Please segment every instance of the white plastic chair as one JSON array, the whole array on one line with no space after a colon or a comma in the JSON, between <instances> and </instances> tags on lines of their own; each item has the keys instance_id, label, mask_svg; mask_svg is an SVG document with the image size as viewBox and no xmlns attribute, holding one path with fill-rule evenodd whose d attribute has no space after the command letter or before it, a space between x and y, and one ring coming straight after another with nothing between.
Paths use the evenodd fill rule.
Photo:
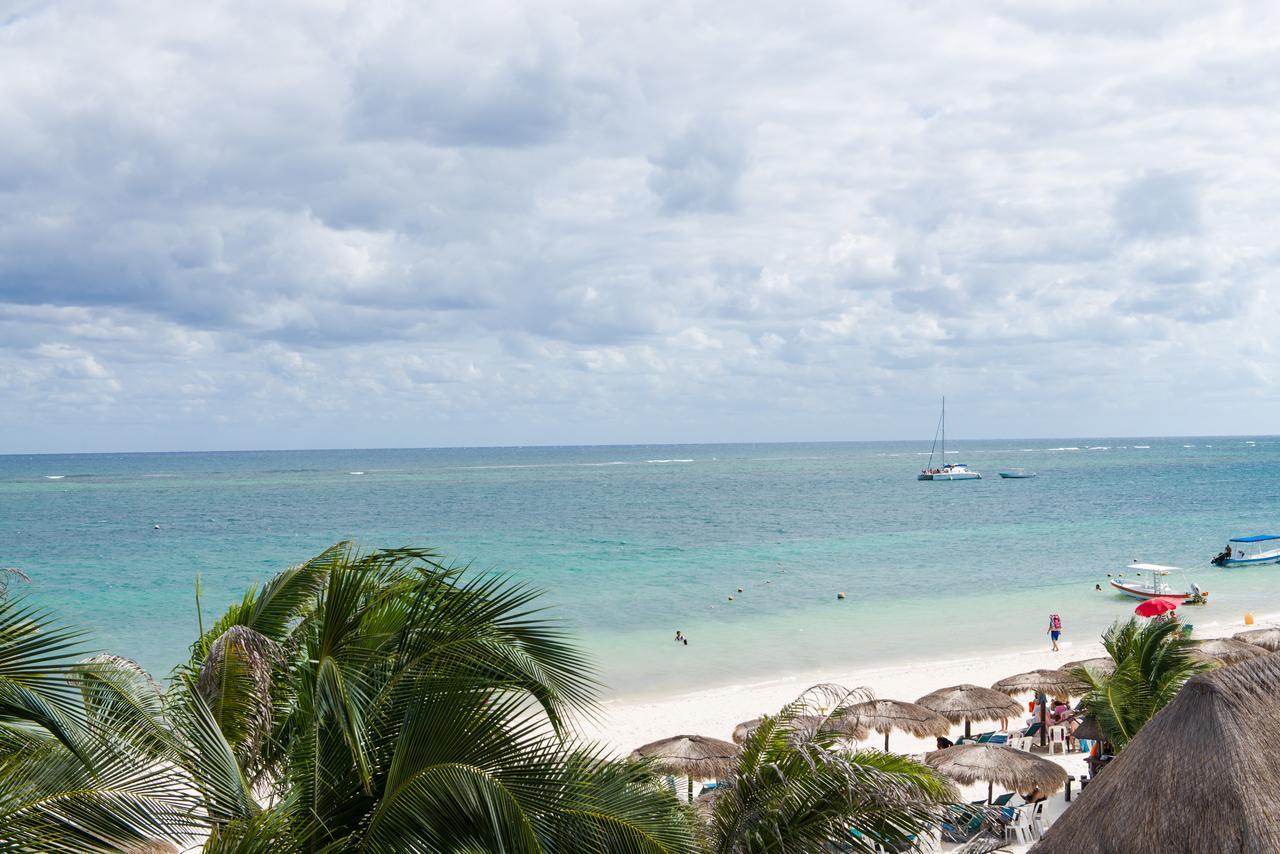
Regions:
<instances>
[{"instance_id":1,"label":"white plastic chair","mask_svg":"<svg viewBox=\"0 0 1280 854\"><path fill-rule=\"evenodd\" d=\"M1014 809L1013 819L1004 827L1006 841L1022 843L1028 843L1033 841L1038 837L1035 832L1034 819L1034 809L1037 805L1026 805Z\"/></svg>"},{"instance_id":2,"label":"white plastic chair","mask_svg":"<svg viewBox=\"0 0 1280 854\"><path fill-rule=\"evenodd\" d=\"M1043 819L1044 801L1034 804L1034 809L1032 813L1031 820L1032 829L1035 839L1040 839L1044 834L1046 828Z\"/></svg>"},{"instance_id":3,"label":"white plastic chair","mask_svg":"<svg viewBox=\"0 0 1280 854\"><path fill-rule=\"evenodd\" d=\"M1048 751L1051 755L1060 748L1064 755L1069 752L1068 747L1066 726L1056 725L1048 728Z\"/></svg>"}]
</instances>

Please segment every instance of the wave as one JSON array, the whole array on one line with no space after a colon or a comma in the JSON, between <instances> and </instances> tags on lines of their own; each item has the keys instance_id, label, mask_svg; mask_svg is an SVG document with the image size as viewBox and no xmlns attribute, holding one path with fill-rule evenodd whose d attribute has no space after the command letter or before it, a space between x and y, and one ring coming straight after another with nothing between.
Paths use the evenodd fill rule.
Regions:
<instances>
[{"instance_id":1,"label":"wave","mask_svg":"<svg viewBox=\"0 0 1280 854\"><path fill-rule=\"evenodd\" d=\"M363 475L366 473L363 471L351 471L347 474L355 476L359 475Z\"/></svg>"},{"instance_id":2,"label":"wave","mask_svg":"<svg viewBox=\"0 0 1280 854\"><path fill-rule=\"evenodd\" d=\"M1151 446L1147 445L1134 445L1133 448L1136 449L1150 449Z\"/></svg>"},{"instance_id":3,"label":"wave","mask_svg":"<svg viewBox=\"0 0 1280 854\"><path fill-rule=\"evenodd\" d=\"M1050 448L1045 450L1052 451L1078 451L1081 449L1078 447L1059 447L1057 448Z\"/></svg>"},{"instance_id":4,"label":"wave","mask_svg":"<svg viewBox=\"0 0 1280 854\"><path fill-rule=\"evenodd\" d=\"M45 475L44 478L50 480L59 480L64 479L65 475Z\"/></svg>"},{"instance_id":5,"label":"wave","mask_svg":"<svg viewBox=\"0 0 1280 854\"><path fill-rule=\"evenodd\" d=\"M695 461L692 459L656 459L652 460L648 460L645 462L652 464L681 463L691 463Z\"/></svg>"},{"instance_id":6,"label":"wave","mask_svg":"<svg viewBox=\"0 0 1280 854\"><path fill-rule=\"evenodd\" d=\"M1108 446L1089 446L1086 450L1108 450L1111 448Z\"/></svg>"}]
</instances>

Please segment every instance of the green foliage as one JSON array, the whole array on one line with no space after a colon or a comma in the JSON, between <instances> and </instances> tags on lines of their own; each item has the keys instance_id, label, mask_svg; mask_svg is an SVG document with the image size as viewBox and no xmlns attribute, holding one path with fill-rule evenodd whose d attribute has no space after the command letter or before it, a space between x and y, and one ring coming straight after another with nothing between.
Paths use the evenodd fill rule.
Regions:
<instances>
[{"instance_id":1,"label":"green foliage","mask_svg":"<svg viewBox=\"0 0 1280 854\"><path fill-rule=\"evenodd\" d=\"M1101 674L1079 667L1073 669L1071 675L1090 687L1082 702L1084 709L1097 723L1099 731L1120 751L1156 713L1169 703L1189 678L1214 666L1197 660L1192 654L1194 643L1183 637L1181 624L1176 621L1152 621L1145 624L1131 618L1128 622L1115 624L1103 635L1103 644L1116 666L1112 674Z\"/></svg>"},{"instance_id":2,"label":"green foliage","mask_svg":"<svg viewBox=\"0 0 1280 854\"><path fill-rule=\"evenodd\" d=\"M746 740L728 787L716 802L708 829L707 849L718 854L745 854L757 852L874 851L875 841L904 841L936 824L945 808L956 796L953 787L929 768L906 757L872 750L850 751L842 748L837 718L842 708L865 699L831 686L817 686L783 709L777 716L766 717Z\"/></svg>"},{"instance_id":3,"label":"green foliage","mask_svg":"<svg viewBox=\"0 0 1280 854\"><path fill-rule=\"evenodd\" d=\"M556 625L540 615L535 591L502 578L467 576L428 551L408 549L362 553L344 543L250 591L198 639L164 695L135 664L108 657L76 665L71 656L78 636L11 602L0 603L0 850L127 850L158 839L186 845L205 836L209 852L415 851L448 852L691 852L698 845L690 815L643 764L617 762L572 740L567 720L591 707L595 687L585 661Z\"/></svg>"}]
</instances>

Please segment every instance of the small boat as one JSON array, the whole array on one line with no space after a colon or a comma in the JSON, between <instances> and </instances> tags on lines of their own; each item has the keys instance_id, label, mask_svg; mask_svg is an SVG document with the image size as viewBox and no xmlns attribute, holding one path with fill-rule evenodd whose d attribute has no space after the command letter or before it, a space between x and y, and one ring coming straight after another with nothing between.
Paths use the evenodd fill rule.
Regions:
<instances>
[{"instance_id":1,"label":"small boat","mask_svg":"<svg viewBox=\"0 0 1280 854\"><path fill-rule=\"evenodd\" d=\"M945 459L946 452L945 445L946 428L945 423L945 395L942 400L942 411L938 428L935 434L934 444L931 448L928 465L917 475L917 481L949 481L981 479L981 474L970 470L966 464L958 463L946 464ZM942 464L937 467L933 466L934 455L938 448L939 434L941 438L941 449L940 460Z\"/></svg>"},{"instance_id":2,"label":"small boat","mask_svg":"<svg viewBox=\"0 0 1280 854\"><path fill-rule=\"evenodd\" d=\"M1022 470L1013 470L1011 471L1002 471L998 472L999 476L1004 479L1027 479L1034 478L1037 476L1035 472L1026 472Z\"/></svg>"},{"instance_id":3,"label":"small boat","mask_svg":"<svg viewBox=\"0 0 1280 854\"><path fill-rule=\"evenodd\" d=\"M1114 590L1137 599L1171 598L1192 599L1204 597L1208 595L1195 584L1188 584L1186 589L1176 589L1168 583L1167 577L1170 573L1183 571L1176 567L1134 562L1125 567L1126 571L1135 571L1135 577L1120 575L1109 579L1109 584ZM1141 576L1146 572L1146 578Z\"/></svg>"},{"instance_id":4,"label":"small boat","mask_svg":"<svg viewBox=\"0 0 1280 854\"><path fill-rule=\"evenodd\" d=\"M1212 565L1227 567L1280 562L1280 535L1265 534L1231 539L1223 551L1211 560Z\"/></svg>"}]
</instances>

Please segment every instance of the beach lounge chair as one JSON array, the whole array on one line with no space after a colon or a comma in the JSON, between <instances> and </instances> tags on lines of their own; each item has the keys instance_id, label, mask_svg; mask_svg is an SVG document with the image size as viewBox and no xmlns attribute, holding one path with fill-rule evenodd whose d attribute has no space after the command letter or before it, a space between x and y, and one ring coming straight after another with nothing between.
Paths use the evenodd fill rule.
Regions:
<instances>
[{"instance_id":1,"label":"beach lounge chair","mask_svg":"<svg viewBox=\"0 0 1280 854\"><path fill-rule=\"evenodd\" d=\"M1014 791L1000 795L992 802L994 806L1005 807L1015 795Z\"/></svg>"},{"instance_id":2,"label":"beach lounge chair","mask_svg":"<svg viewBox=\"0 0 1280 854\"><path fill-rule=\"evenodd\" d=\"M942 838L946 841L954 843L966 842L977 834L983 825L984 817L984 812L962 805L957 805L951 809L954 816L953 821L943 821L940 826Z\"/></svg>"},{"instance_id":3,"label":"beach lounge chair","mask_svg":"<svg viewBox=\"0 0 1280 854\"><path fill-rule=\"evenodd\" d=\"M996 733L991 736L987 743L992 744L1008 744L1010 737L1007 733Z\"/></svg>"},{"instance_id":4,"label":"beach lounge chair","mask_svg":"<svg viewBox=\"0 0 1280 854\"><path fill-rule=\"evenodd\" d=\"M1041 727L1041 723L1037 720L1021 733L1022 737L1033 737L1039 734Z\"/></svg>"}]
</instances>

